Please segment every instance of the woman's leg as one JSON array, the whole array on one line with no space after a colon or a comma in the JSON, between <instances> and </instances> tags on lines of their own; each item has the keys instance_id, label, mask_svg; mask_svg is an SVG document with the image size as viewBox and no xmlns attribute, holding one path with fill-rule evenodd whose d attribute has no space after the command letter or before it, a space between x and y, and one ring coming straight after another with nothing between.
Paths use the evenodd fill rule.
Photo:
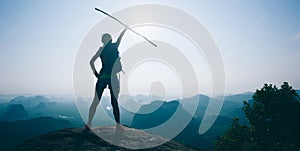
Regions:
<instances>
[{"instance_id":1,"label":"woman's leg","mask_svg":"<svg viewBox=\"0 0 300 151\"><path fill-rule=\"evenodd\" d=\"M90 128L92 125L92 121L96 111L96 109L101 99L102 95L103 92L106 86L106 85L105 81L101 80L97 82L96 87L95 93L94 96L93 101L90 107L89 112L88 122L87 124Z\"/></svg>"},{"instance_id":2,"label":"woman's leg","mask_svg":"<svg viewBox=\"0 0 300 151\"><path fill-rule=\"evenodd\" d=\"M116 123L120 124L120 114L118 104L118 97L120 90L119 84L119 80L118 80L117 76L113 76L111 79L110 85L109 86L111 98L111 104L113 108L113 112Z\"/></svg>"}]
</instances>

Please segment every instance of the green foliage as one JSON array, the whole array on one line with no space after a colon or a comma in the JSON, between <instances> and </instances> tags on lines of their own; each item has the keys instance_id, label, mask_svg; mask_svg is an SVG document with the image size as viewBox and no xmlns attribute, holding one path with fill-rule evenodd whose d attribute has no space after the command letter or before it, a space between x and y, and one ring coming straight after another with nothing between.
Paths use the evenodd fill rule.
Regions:
<instances>
[{"instance_id":1,"label":"green foliage","mask_svg":"<svg viewBox=\"0 0 300 151\"><path fill-rule=\"evenodd\" d=\"M240 125L238 122L239 120L238 118L234 118L230 129L226 132L224 136L218 138L215 146L215 150L220 151L232 151L251 150L255 150L255 138L253 134L254 134L254 129L250 127Z\"/></svg>"},{"instance_id":2,"label":"green foliage","mask_svg":"<svg viewBox=\"0 0 300 151\"><path fill-rule=\"evenodd\" d=\"M254 102L252 103L244 101L244 105L243 110L245 114L251 125L252 126L243 126L239 125L237 120L233 120L232 126L224 135L218 139L215 146L215 150L290 150L300 150L300 133L298 128L300 127L299 114L300 116L300 108L299 97L296 91L286 82L284 82L280 89L276 87L271 84L265 84L263 88L259 90L257 90L253 96Z\"/></svg>"}]
</instances>

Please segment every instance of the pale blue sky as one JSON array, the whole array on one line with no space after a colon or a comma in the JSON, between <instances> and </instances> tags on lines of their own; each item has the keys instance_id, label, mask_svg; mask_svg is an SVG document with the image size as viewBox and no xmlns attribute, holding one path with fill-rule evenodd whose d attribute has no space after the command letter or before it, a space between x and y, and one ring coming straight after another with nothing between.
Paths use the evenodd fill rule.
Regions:
<instances>
[{"instance_id":1,"label":"pale blue sky","mask_svg":"<svg viewBox=\"0 0 300 151\"><path fill-rule=\"evenodd\" d=\"M254 90L261 87L266 82L280 85L283 81L287 81L296 88L300 88L300 58L300 2L296 0L292 1L267 0L245 1L236 0L226 1L204 1L192 0L188 1L176 0L146 0L142 1L124 0L118 2L109 0L92 0L88 1L54 0L43 1L35 0L24 1L20 0L13 0L9 1L1 1L0 8L0 72L0 93L31 93L42 94L73 93L72 76L75 57L81 43L88 31L100 20L105 17L92 10L97 6L109 12L114 12L127 7L142 4L153 3L173 6L187 12L203 23L215 39L223 57L226 74L226 93L236 93Z\"/></svg>"}]
</instances>

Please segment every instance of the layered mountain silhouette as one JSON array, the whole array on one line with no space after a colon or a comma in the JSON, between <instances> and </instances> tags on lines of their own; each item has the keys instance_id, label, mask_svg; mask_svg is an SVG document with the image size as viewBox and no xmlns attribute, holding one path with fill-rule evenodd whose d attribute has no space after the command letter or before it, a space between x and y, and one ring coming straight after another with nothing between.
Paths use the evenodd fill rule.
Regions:
<instances>
[{"instance_id":1,"label":"layered mountain silhouette","mask_svg":"<svg viewBox=\"0 0 300 151\"><path fill-rule=\"evenodd\" d=\"M44 96L18 96L13 98L9 101L2 103L0 101L0 121L6 121L23 120L30 119L38 117L48 116L57 118L62 117L71 117L75 116L78 117L79 115L74 101L67 101L69 102L63 101L57 102L50 99Z\"/></svg>"},{"instance_id":2,"label":"layered mountain silhouette","mask_svg":"<svg viewBox=\"0 0 300 151\"><path fill-rule=\"evenodd\" d=\"M20 151L26 151L30 150L45 151L51 150L61 151L70 150L99 151L122 150L131 150L120 146L130 146L133 150L134 148L139 149L146 147L142 150L155 150L160 151L177 150L194 151L195 149L171 140L166 143L156 147L150 148L153 143L165 142L167 140L159 136L148 134L143 131L130 128L125 128L124 133L115 133L115 126L105 126L103 127L97 127L92 130L101 133L102 139L93 133L83 133L82 128L63 129L61 130L42 135L26 141L14 148L13 150ZM119 144L119 146L113 145L114 144Z\"/></svg>"},{"instance_id":3,"label":"layered mountain silhouette","mask_svg":"<svg viewBox=\"0 0 300 151\"><path fill-rule=\"evenodd\" d=\"M120 106L121 116L121 123L136 129L145 129L158 126L169 120L174 115L175 111L180 112L183 117L192 117L191 123L182 123L178 122L178 124L188 124L179 135L173 138L174 141L192 146L199 149L212 149L213 144L218 136L222 136L225 131L229 128L232 122L232 117L239 117L241 124L247 124L247 120L245 118L242 110L243 100L251 102L251 97L253 93L243 93L242 94L226 96L224 102L223 106L217 119L209 130L203 135L198 134L198 130L211 97L199 94L194 97L168 101L162 100L151 100L151 98L142 95L127 101L123 104L127 104L131 105L133 100L141 104L137 112L131 112ZM9 133L11 135L9 139L13 145L4 141L4 144L0 144L0 150L7 145L12 146L26 139L55 130L68 127L81 127L84 123L78 112L75 102L71 99L67 101L54 99L53 98L49 99L43 96L21 96L0 104L0 118L5 116L9 117L6 119L12 122L0 122L0 127L6 131L5 133L0 132L3 141ZM45 125L40 127L41 133L37 133L31 134L38 128L29 129L22 127L19 121L12 121L16 119L26 119L26 118L18 116L15 118L12 116L6 116L10 113L14 113L13 116L17 115L26 116L26 111L29 115L29 118L33 118L43 116L50 116L57 120L57 118L70 121L71 126L63 125L50 130L52 124ZM110 103L109 97L101 100L101 104L113 119L112 109ZM199 101L196 112L194 114L190 111L196 106L193 106L197 100L195 98L199 98ZM1 125L7 125L7 123L16 123L12 125L19 125L19 128L12 128L16 126L10 126L3 128ZM8 109L12 109L14 105L19 112L20 113L9 111L8 113ZM161 134L149 132L152 135L160 135L164 137L168 137ZM36 120L26 120L31 122ZM101 123L99 124L106 125L106 123ZM18 138L22 135L22 139ZM86 107L88 110L88 105Z\"/></svg>"}]
</instances>

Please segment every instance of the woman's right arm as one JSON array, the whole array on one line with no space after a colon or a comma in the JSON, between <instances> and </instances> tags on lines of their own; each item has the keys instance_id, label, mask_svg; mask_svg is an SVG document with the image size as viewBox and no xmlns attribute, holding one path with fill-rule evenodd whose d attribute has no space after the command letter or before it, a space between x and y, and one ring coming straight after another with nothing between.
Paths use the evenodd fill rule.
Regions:
<instances>
[{"instance_id":1,"label":"woman's right arm","mask_svg":"<svg viewBox=\"0 0 300 151\"><path fill-rule=\"evenodd\" d=\"M92 70L96 77L98 74L94 64L96 60L100 55L102 51L102 47L100 48L99 49L96 53L91 59L90 62L90 66Z\"/></svg>"}]
</instances>

